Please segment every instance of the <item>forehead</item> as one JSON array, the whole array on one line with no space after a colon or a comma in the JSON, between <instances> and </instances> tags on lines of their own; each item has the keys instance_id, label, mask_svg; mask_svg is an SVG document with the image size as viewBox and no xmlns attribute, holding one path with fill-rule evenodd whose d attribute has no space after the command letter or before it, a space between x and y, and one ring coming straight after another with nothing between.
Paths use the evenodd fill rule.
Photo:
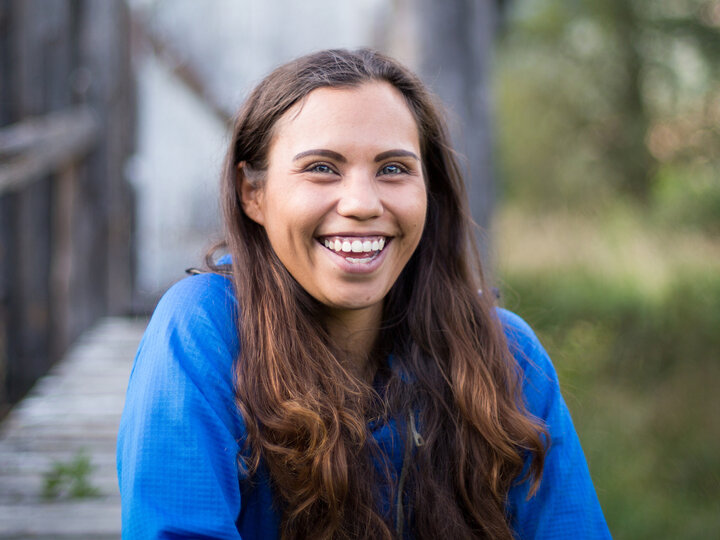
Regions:
<instances>
[{"instance_id":1,"label":"forehead","mask_svg":"<svg viewBox=\"0 0 720 540\"><path fill-rule=\"evenodd\" d=\"M355 87L341 88L322 87L314 90L285 113L276 124L270 150L271 154L283 149L293 150L303 146L310 148L331 148L340 147L357 148L363 146L405 148L419 153L419 137L417 123L404 97L395 87L385 82L367 82Z\"/></svg>"}]
</instances>

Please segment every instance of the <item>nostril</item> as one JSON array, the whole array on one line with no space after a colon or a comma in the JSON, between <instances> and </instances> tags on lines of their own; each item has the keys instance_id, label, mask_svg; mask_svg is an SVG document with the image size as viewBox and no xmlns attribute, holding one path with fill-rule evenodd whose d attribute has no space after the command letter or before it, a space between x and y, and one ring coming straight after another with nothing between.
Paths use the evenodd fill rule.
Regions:
<instances>
[{"instance_id":1,"label":"nostril","mask_svg":"<svg viewBox=\"0 0 720 540\"><path fill-rule=\"evenodd\" d=\"M368 219L381 216L383 212L383 206L379 198L375 197L371 198L367 197L362 198L354 197L344 197L338 204L337 209L338 213L346 217L353 217L359 219Z\"/></svg>"}]
</instances>

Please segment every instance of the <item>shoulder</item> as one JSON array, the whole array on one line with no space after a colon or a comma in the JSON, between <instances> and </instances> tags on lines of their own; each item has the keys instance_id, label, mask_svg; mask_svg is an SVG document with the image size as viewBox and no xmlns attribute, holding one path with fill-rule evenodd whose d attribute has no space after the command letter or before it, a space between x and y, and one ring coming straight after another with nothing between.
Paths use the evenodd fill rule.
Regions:
<instances>
[{"instance_id":1,"label":"shoulder","mask_svg":"<svg viewBox=\"0 0 720 540\"><path fill-rule=\"evenodd\" d=\"M230 280L218 274L207 273L188 277L174 284L163 296L156 307L141 341L130 378L128 401L131 405L137 401L144 403L152 396L152 400L172 401L173 396L196 392L203 396L228 425L235 424L233 403L234 397L233 374L234 366L240 350L237 327L237 303Z\"/></svg>"},{"instance_id":2,"label":"shoulder","mask_svg":"<svg viewBox=\"0 0 720 540\"><path fill-rule=\"evenodd\" d=\"M176 283L162 296L155 309L143 339L143 346L149 341L158 340L187 348L191 345L202 346L204 340L219 340L228 350L238 350L237 332L237 304L230 279L218 274L206 273L188 277Z\"/></svg>"},{"instance_id":3,"label":"shoulder","mask_svg":"<svg viewBox=\"0 0 720 540\"><path fill-rule=\"evenodd\" d=\"M162 296L151 318L141 343L138 355L138 360L147 355L141 355L146 349L158 349L166 354L164 356L152 355L153 361L164 359L179 362L184 369L191 369L194 363L206 364L210 361L220 359L227 361L235 358L239 352L237 329L237 304L231 281L222 275L211 273L205 273L188 277L176 283ZM231 366L216 366L226 368Z\"/></svg>"},{"instance_id":4,"label":"shoulder","mask_svg":"<svg viewBox=\"0 0 720 540\"><path fill-rule=\"evenodd\" d=\"M214 273L202 273L185 278L172 285L161 298L156 307L153 318L178 322L184 319L202 316L208 316L218 325L234 323L237 316L237 304L230 278Z\"/></svg>"},{"instance_id":5,"label":"shoulder","mask_svg":"<svg viewBox=\"0 0 720 540\"><path fill-rule=\"evenodd\" d=\"M557 407L562 401L557 374L554 366L549 356L535 333L525 320L516 314L505 309L497 308L496 312L505 334L509 350L517 363L521 378L523 395L529 412L547 423L560 418L554 418Z\"/></svg>"},{"instance_id":6,"label":"shoulder","mask_svg":"<svg viewBox=\"0 0 720 540\"><path fill-rule=\"evenodd\" d=\"M506 337L509 349L525 374L530 375L543 373L547 376L556 377L554 367L547 353L532 328L517 314L502 308L497 308L496 311Z\"/></svg>"},{"instance_id":7,"label":"shoulder","mask_svg":"<svg viewBox=\"0 0 720 540\"><path fill-rule=\"evenodd\" d=\"M544 465L539 490L530 498L528 482L517 483L511 490L508 497L510 513L517 538L611 538L594 490L582 449L569 412L561 393L555 368L548 355L530 326L520 317L506 310L498 308L497 312L506 336L509 348L515 358L520 371L523 396L529 413L541 420L548 432L550 445L544 461Z\"/></svg>"},{"instance_id":8,"label":"shoulder","mask_svg":"<svg viewBox=\"0 0 720 540\"><path fill-rule=\"evenodd\" d=\"M496 308L496 313L500 321L508 343L508 347L521 365L527 364L530 361L541 360L544 367L552 368L552 366L547 355L538 338L532 329L526 321L516 314L508 310L501 308Z\"/></svg>"},{"instance_id":9,"label":"shoulder","mask_svg":"<svg viewBox=\"0 0 720 540\"><path fill-rule=\"evenodd\" d=\"M185 538L238 538L236 520L241 504L239 484L238 455L246 435L244 423L235 403L234 368L239 352L236 324L237 307L231 282L219 274L202 274L186 278L172 286L158 303L138 349L129 382L117 440L117 467L122 504L123 534L135 538L159 538L169 534Z\"/></svg>"}]
</instances>

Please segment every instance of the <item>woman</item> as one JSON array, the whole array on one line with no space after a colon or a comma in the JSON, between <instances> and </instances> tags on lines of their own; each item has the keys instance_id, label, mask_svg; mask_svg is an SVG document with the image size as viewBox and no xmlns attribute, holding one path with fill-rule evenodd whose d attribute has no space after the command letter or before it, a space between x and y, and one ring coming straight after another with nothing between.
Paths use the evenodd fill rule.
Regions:
<instances>
[{"instance_id":1,"label":"woman","mask_svg":"<svg viewBox=\"0 0 720 540\"><path fill-rule=\"evenodd\" d=\"M276 69L253 91L237 118L225 168L222 193L228 254L210 271L174 285L159 303L141 344L132 374L118 441L118 471L123 503L124 538L604 538L609 536L589 476L587 467L549 359L525 322L496 306L483 280L473 251L462 180L439 109L418 79L394 61L375 52L334 50L308 55Z\"/></svg>"}]
</instances>

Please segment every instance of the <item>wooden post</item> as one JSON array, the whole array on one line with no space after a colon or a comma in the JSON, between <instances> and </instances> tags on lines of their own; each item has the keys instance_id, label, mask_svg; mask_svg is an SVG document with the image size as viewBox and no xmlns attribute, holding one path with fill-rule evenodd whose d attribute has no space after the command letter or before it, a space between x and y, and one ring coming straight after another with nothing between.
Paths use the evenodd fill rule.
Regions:
<instances>
[{"instance_id":1,"label":"wooden post","mask_svg":"<svg viewBox=\"0 0 720 540\"><path fill-rule=\"evenodd\" d=\"M8 377L9 361L13 354L13 345L14 341L10 339L12 322L11 299L10 293L12 285L12 267L13 238L11 227L13 221L12 210L13 196L9 195L4 196L0 195L0 419L4 416L10 402L9 393L9 381Z\"/></svg>"},{"instance_id":2,"label":"wooden post","mask_svg":"<svg viewBox=\"0 0 720 540\"><path fill-rule=\"evenodd\" d=\"M40 178L18 192L15 198L14 219L10 226L15 230L14 269L11 306L14 330L11 335L19 343L9 360L7 374L11 385L8 393L11 400L18 399L49 366L48 350L49 344L49 286L50 226L48 217L50 205L50 184L48 178ZM11 47L13 74L10 88L13 105L13 115L16 119L41 114L48 110L49 74L45 68L48 63L49 42L52 36L53 2L46 4L37 0L12 3Z\"/></svg>"},{"instance_id":3,"label":"wooden post","mask_svg":"<svg viewBox=\"0 0 720 540\"><path fill-rule=\"evenodd\" d=\"M86 298L88 307L87 318L93 319L101 313L121 314L130 308L132 284L131 252L132 222L134 198L124 175L125 159L132 149L134 122L132 111L134 102L132 80L130 73L129 15L127 6L121 1L107 2L87 2L83 4L82 21L79 37L79 56L90 81L85 97L99 113L98 119L103 139L88 161L87 181L93 183L93 189L80 189L81 196L93 198L78 203L78 209L88 210L78 221L77 227L91 227L91 230L77 230L78 234L87 238L89 244L76 243L77 249L82 250L92 245L94 268L86 273L85 279L92 283L93 298Z\"/></svg>"},{"instance_id":4,"label":"wooden post","mask_svg":"<svg viewBox=\"0 0 720 540\"><path fill-rule=\"evenodd\" d=\"M0 3L0 418L4 404L20 397L78 335L102 315L123 313L131 306L133 274L131 244L134 200L124 176L124 161L132 149L134 122L133 83L130 70L128 8L123 0L5 0ZM72 107L83 102L91 107Z\"/></svg>"},{"instance_id":5,"label":"wooden post","mask_svg":"<svg viewBox=\"0 0 720 540\"><path fill-rule=\"evenodd\" d=\"M72 315L71 282L77 261L73 261L73 219L76 210L75 206L77 194L77 167L76 163L72 163L58 174L54 187L52 215L52 222L55 235L51 260L51 304L52 308L50 322L53 328L53 339L50 345L51 355L58 358L70 344L70 323Z\"/></svg>"},{"instance_id":6,"label":"wooden post","mask_svg":"<svg viewBox=\"0 0 720 540\"><path fill-rule=\"evenodd\" d=\"M469 202L473 219L486 232L489 227L495 200L495 192L493 179L491 102L490 95L490 70L493 42L498 13L498 2L494 0L450 0L439 2L432 0L415 0L418 18L417 39L421 75L449 108L451 128L455 148L466 157L465 169ZM488 238L484 238L480 248L486 259L489 254Z\"/></svg>"}]
</instances>

